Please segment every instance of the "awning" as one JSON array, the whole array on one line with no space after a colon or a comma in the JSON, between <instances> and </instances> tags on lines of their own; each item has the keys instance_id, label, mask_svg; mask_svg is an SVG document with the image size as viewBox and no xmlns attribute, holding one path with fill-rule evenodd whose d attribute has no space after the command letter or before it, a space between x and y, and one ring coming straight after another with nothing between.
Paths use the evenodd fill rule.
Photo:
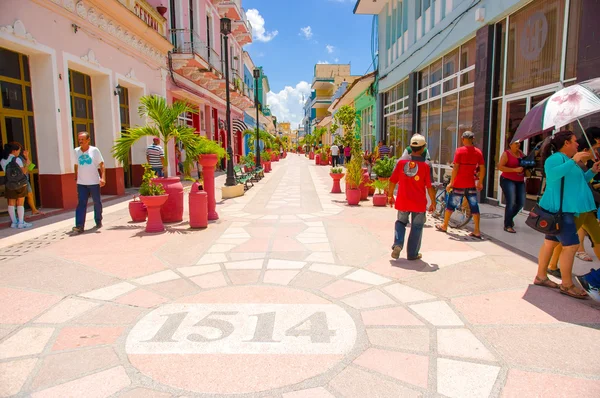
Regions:
<instances>
[{"instance_id":1,"label":"awning","mask_svg":"<svg viewBox=\"0 0 600 398\"><path fill-rule=\"evenodd\" d=\"M374 82L375 78L375 72L372 72L354 81L347 89L342 96L335 100L328 109L329 113L333 113L342 106L347 105L352 103L356 97L370 86Z\"/></svg>"},{"instance_id":2,"label":"awning","mask_svg":"<svg viewBox=\"0 0 600 398\"><path fill-rule=\"evenodd\" d=\"M238 119L234 119L232 123L233 132L243 132L248 129L247 125L242 120Z\"/></svg>"}]
</instances>

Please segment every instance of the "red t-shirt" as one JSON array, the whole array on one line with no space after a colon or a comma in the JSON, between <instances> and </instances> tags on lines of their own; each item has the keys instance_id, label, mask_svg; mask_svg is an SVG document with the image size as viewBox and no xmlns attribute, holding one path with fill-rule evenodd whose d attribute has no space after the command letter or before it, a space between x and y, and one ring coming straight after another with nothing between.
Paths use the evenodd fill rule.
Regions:
<instances>
[{"instance_id":1,"label":"red t-shirt","mask_svg":"<svg viewBox=\"0 0 600 398\"><path fill-rule=\"evenodd\" d=\"M430 175L430 167L427 162L410 159L401 159L397 164L390 179L390 182L398 184L398 193L395 202L395 208L400 211L413 212L426 212L427 208L427 203L426 188L432 187Z\"/></svg>"},{"instance_id":2,"label":"red t-shirt","mask_svg":"<svg viewBox=\"0 0 600 398\"><path fill-rule=\"evenodd\" d=\"M475 177L475 172L478 166L485 166L483 155L480 149L474 146L462 146L456 150L454 158L454 166L459 165L459 170L453 185L454 188L476 188Z\"/></svg>"}]
</instances>

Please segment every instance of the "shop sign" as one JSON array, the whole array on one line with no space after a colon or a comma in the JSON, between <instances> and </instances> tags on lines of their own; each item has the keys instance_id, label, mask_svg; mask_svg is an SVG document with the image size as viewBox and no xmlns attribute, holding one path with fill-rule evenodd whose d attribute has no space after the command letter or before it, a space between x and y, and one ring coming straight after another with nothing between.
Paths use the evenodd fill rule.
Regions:
<instances>
[{"instance_id":1,"label":"shop sign","mask_svg":"<svg viewBox=\"0 0 600 398\"><path fill-rule=\"evenodd\" d=\"M544 13L539 11L534 13L527 19L520 36L520 52L523 58L529 61L537 60L541 53L548 39L548 22Z\"/></svg>"}]
</instances>

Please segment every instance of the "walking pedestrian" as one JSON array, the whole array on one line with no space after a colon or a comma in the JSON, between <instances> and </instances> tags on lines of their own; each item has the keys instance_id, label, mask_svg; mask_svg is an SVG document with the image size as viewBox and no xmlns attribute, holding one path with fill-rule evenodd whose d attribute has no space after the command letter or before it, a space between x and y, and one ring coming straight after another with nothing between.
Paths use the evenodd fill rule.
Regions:
<instances>
[{"instance_id":1,"label":"walking pedestrian","mask_svg":"<svg viewBox=\"0 0 600 398\"><path fill-rule=\"evenodd\" d=\"M407 260L417 260L422 257L420 251L423 229L426 219L426 211L432 212L435 208L435 191L432 186L430 166L423 156L426 145L426 140L422 135L416 134L411 139L410 143L412 154L401 158L397 164L389 181L388 196L389 203L393 204L393 194L396 184L400 185L394 205L397 211L397 219L395 223L395 236L391 256L397 260L403 248L406 229L410 217L411 228L407 244ZM427 197L425 193L429 194L430 204L427 208Z\"/></svg>"},{"instance_id":2,"label":"walking pedestrian","mask_svg":"<svg viewBox=\"0 0 600 398\"><path fill-rule=\"evenodd\" d=\"M32 227L32 224L24 221L24 202L27 195L27 180L25 176L29 165L28 155L25 152L25 163L19 157L21 150L21 146L15 143L5 144L0 165L5 173L5 194L8 204L8 211L11 222L11 228L16 228L20 229Z\"/></svg>"},{"instance_id":3,"label":"walking pedestrian","mask_svg":"<svg viewBox=\"0 0 600 398\"><path fill-rule=\"evenodd\" d=\"M76 163L74 164L75 178L77 182L78 203L75 216L75 227L71 230L76 233L83 233L84 231L87 205L89 196L92 196L94 207L94 216L96 228L102 228L102 208L100 188L104 186L106 182L104 161L99 149L90 145L90 135L86 132L81 132L78 136L79 147L75 148L75 155ZM100 174L97 172L100 168Z\"/></svg>"},{"instance_id":4,"label":"walking pedestrian","mask_svg":"<svg viewBox=\"0 0 600 398\"><path fill-rule=\"evenodd\" d=\"M435 226L440 232L447 232L448 224L452 214L463 202L463 198L467 198L468 203L474 222L474 231L468 235L482 240L480 229L480 213L477 196L477 191L483 190L483 181L485 174L485 162L481 150L474 146L474 133L470 131L465 131L462 135L462 140L463 146L457 149L455 153L451 180L446 189L448 193L446 208L443 224ZM478 181L476 182L475 172L478 168Z\"/></svg>"},{"instance_id":5,"label":"walking pedestrian","mask_svg":"<svg viewBox=\"0 0 600 398\"><path fill-rule=\"evenodd\" d=\"M339 163L339 152L340 150L338 146L335 143L331 146L330 151L331 149L332 162L332 166L336 168Z\"/></svg>"},{"instance_id":6,"label":"walking pedestrian","mask_svg":"<svg viewBox=\"0 0 600 398\"><path fill-rule=\"evenodd\" d=\"M596 210L593 196L588 184L592 177L600 171L600 161L593 164L592 168L585 173L577 163L589 155L584 152L577 152L578 146L575 135L569 131L561 131L545 140L541 150L542 159L546 178L546 189L539 203L540 207L549 212L556 213L562 209L560 229L559 234L555 236L546 235L538 256L538 270L533 284L551 288L560 288L560 293L584 300L588 293L574 285L572 273L574 258L580 242L577 233L580 224L589 223L588 216ZM559 261L560 262L562 282L560 286L548 279L547 274L547 268L554 250L559 243L563 246ZM588 230L593 239L595 234ZM581 220L576 222L577 214Z\"/></svg>"},{"instance_id":7,"label":"walking pedestrian","mask_svg":"<svg viewBox=\"0 0 600 398\"><path fill-rule=\"evenodd\" d=\"M152 170L156 173L157 177L164 177L164 172L163 170L165 157L163 148L159 145L160 141L159 137L153 137L153 144L147 147L146 153L147 163L151 166Z\"/></svg>"},{"instance_id":8,"label":"walking pedestrian","mask_svg":"<svg viewBox=\"0 0 600 398\"><path fill-rule=\"evenodd\" d=\"M346 146L344 149L345 162L348 163L350 162L351 158L351 148L350 146Z\"/></svg>"},{"instance_id":9,"label":"walking pedestrian","mask_svg":"<svg viewBox=\"0 0 600 398\"><path fill-rule=\"evenodd\" d=\"M500 183L506 202L504 222L504 231L511 233L516 233L514 226L514 218L522 209L525 203L526 196L524 179L525 177L523 167L520 166L520 160L525 156L520 149L520 142L518 140L510 144L509 148L501 156L498 167L502 173L500 177Z\"/></svg>"},{"instance_id":10,"label":"walking pedestrian","mask_svg":"<svg viewBox=\"0 0 600 398\"><path fill-rule=\"evenodd\" d=\"M341 144L339 148L339 155L338 159L339 165L344 165L345 148L343 144Z\"/></svg>"},{"instance_id":11,"label":"walking pedestrian","mask_svg":"<svg viewBox=\"0 0 600 398\"><path fill-rule=\"evenodd\" d=\"M378 147L379 159L382 159L386 157L389 157L390 153L390 148L385 144L381 141L378 142Z\"/></svg>"},{"instance_id":12,"label":"walking pedestrian","mask_svg":"<svg viewBox=\"0 0 600 398\"><path fill-rule=\"evenodd\" d=\"M21 150L20 157L23 163L27 163L30 165L25 173L27 180L27 195L26 199L29 206L33 215L44 214L37 208L36 204L35 199L30 181L30 177L29 173L30 169L35 168L35 165L29 161L28 156L29 158L29 152L21 144L17 142L12 143L19 146Z\"/></svg>"}]
</instances>

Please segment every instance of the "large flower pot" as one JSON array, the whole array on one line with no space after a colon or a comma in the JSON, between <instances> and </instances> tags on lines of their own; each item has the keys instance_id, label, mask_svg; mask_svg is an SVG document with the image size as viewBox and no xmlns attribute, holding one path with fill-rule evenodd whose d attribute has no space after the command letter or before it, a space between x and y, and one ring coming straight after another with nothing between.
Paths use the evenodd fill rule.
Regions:
<instances>
[{"instance_id":1,"label":"large flower pot","mask_svg":"<svg viewBox=\"0 0 600 398\"><path fill-rule=\"evenodd\" d=\"M141 222L146 221L147 211L146 207L143 202L135 199L129 202L129 212L133 222Z\"/></svg>"},{"instance_id":2,"label":"large flower pot","mask_svg":"<svg viewBox=\"0 0 600 398\"><path fill-rule=\"evenodd\" d=\"M218 161L217 154L204 154L199 156L198 162L202 167L203 178L204 182L204 189L208 196L208 220L217 220L219 217L216 211L215 186L214 179L215 167Z\"/></svg>"},{"instance_id":3,"label":"large flower pot","mask_svg":"<svg viewBox=\"0 0 600 398\"><path fill-rule=\"evenodd\" d=\"M353 189L356 189L360 191L360 187L356 186L353 184L349 183L347 179L346 180L346 184L345 189L346 199L348 199L348 192Z\"/></svg>"},{"instance_id":4,"label":"large flower pot","mask_svg":"<svg viewBox=\"0 0 600 398\"><path fill-rule=\"evenodd\" d=\"M321 156L320 154L317 154L314 159L315 159L315 164L318 165L320 164L320 160Z\"/></svg>"},{"instance_id":5,"label":"large flower pot","mask_svg":"<svg viewBox=\"0 0 600 398\"><path fill-rule=\"evenodd\" d=\"M389 177L378 177L379 182L380 181L384 181L388 182L389 181ZM384 193L387 197L388 195L388 191L387 187L384 191ZM394 200L392 196L392 204L394 204Z\"/></svg>"},{"instance_id":6,"label":"large flower pot","mask_svg":"<svg viewBox=\"0 0 600 398\"><path fill-rule=\"evenodd\" d=\"M315 156L316 155L312 152L310 152L309 155L309 160L313 160Z\"/></svg>"},{"instance_id":7,"label":"large flower pot","mask_svg":"<svg viewBox=\"0 0 600 398\"><path fill-rule=\"evenodd\" d=\"M169 195L165 194L166 195L150 196L140 196L141 201L143 202L147 209L148 217L145 231L149 233L153 233L160 232L164 231L164 226L163 221L161 217L161 207L169 200Z\"/></svg>"},{"instance_id":8,"label":"large flower pot","mask_svg":"<svg viewBox=\"0 0 600 398\"><path fill-rule=\"evenodd\" d=\"M346 192L348 205L358 205L360 201L361 196L361 192L360 189L359 189L353 188L355 189L350 189Z\"/></svg>"},{"instance_id":9,"label":"large flower pot","mask_svg":"<svg viewBox=\"0 0 600 398\"><path fill-rule=\"evenodd\" d=\"M183 201L184 195L183 186L179 177L166 177L162 178L151 179L153 183L163 185L165 192L168 196L168 200L161 209L162 222L168 223L181 222L183 218L184 205Z\"/></svg>"},{"instance_id":10,"label":"large flower pot","mask_svg":"<svg viewBox=\"0 0 600 398\"><path fill-rule=\"evenodd\" d=\"M277 160L277 156L275 152L271 152L270 155L270 160L273 161L277 161L276 158Z\"/></svg>"},{"instance_id":11,"label":"large flower pot","mask_svg":"<svg viewBox=\"0 0 600 398\"><path fill-rule=\"evenodd\" d=\"M386 206L387 202L387 196L384 194L374 194L373 197L373 205L375 206L382 207Z\"/></svg>"},{"instance_id":12,"label":"large flower pot","mask_svg":"<svg viewBox=\"0 0 600 398\"><path fill-rule=\"evenodd\" d=\"M344 173L330 173L330 177L331 176L333 180L333 184L332 188L331 193L341 193L340 180L344 177Z\"/></svg>"},{"instance_id":13,"label":"large flower pot","mask_svg":"<svg viewBox=\"0 0 600 398\"><path fill-rule=\"evenodd\" d=\"M325 156L321 158L321 162L320 164L325 166L328 165L329 165L329 159Z\"/></svg>"},{"instance_id":14,"label":"large flower pot","mask_svg":"<svg viewBox=\"0 0 600 398\"><path fill-rule=\"evenodd\" d=\"M366 168L361 169L363 170L362 181L360 186L361 194L361 200L368 200L369 186L368 184L370 180L369 175L369 174Z\"/></svg>"}]
</instances>

